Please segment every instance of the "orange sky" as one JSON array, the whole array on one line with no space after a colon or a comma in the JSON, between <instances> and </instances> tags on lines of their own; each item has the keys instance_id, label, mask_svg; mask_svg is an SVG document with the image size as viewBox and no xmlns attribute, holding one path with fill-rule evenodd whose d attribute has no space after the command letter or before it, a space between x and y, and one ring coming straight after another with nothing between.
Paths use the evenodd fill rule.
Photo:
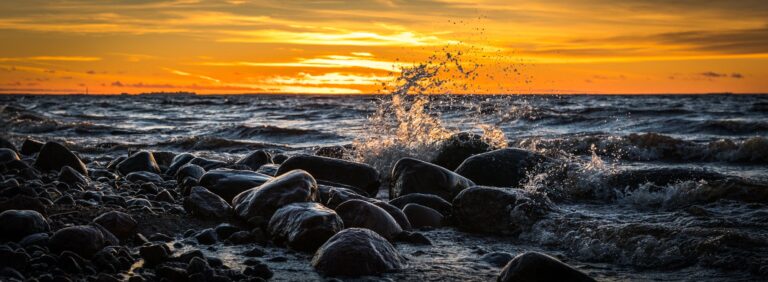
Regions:
<instances>
[{"instance_id":1,"label":"orange sky","mask_svg":"<svg viewBox=\"0 0 768 282\"><path fill-rule=\"evenodd\" d=\"M681 0L641 0L501 1L428 0L408 1L380 0L364 1L160 0L0 0L0 93L83 93L135 93L157 91L192 91L200 93L373 93L403 65L421 61L445 48L465 51L464 62L481 64L484 79L475 80L469 92L500 93L649 93L768 92L768 0L705 1Z\"/></svg>"}]
</instances>

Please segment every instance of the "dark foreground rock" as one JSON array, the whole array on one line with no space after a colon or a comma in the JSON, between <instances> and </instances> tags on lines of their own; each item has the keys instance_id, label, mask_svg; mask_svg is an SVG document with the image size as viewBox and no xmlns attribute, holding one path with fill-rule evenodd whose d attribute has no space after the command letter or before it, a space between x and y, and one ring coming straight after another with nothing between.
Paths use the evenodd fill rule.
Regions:
<instances>
[{"instance_id":1,"label":"dark foreground rock","mask_svg":"<svg viewBox=\"0 0 768 282\"><path fill-rule=\"evenodd\" d=\"M14 151L10 149L6 148L0 148L0 164L4 164L15 160L19 160L20 159L17 153Z\"/></svg>"},{"instance_id":2,"label":"dark foreground rock","mask_svg":"<svg viewBox=\"0 0 768 282\"><path fill-rule=\"evenodd\" d=\"M186 211L195 216L205 218L228 218L232 213L232 208L229 203L217 195L200 186L196 186L191 189L190 194L184 198L183 206Z\"/></svg>"},{"instance_id":3,"label":"dark foreground rock","mask_svg":"<svg viewBox=\"0 0 768 282\"><path fill-rule=\"evenodd\" d=\"M263 165L272 163L272 159L271 155L267 152L262 150L257 150L245 156L236 162L237 165L241 165L249 167L252 170L257 170Z\"/></svg>"},{"instance_id":4,"label":"dark foreground rock","mask_svg":"<svg viewBox=\"0 0 768 282\"><path fill-rule=\"evenodd\" d=\"M105 228L117 237L121 239L130 238L134 233L138 224L136 220L130 215L126 213L118 211L110 211L100 215L94 219L94 222Z\"/></svg>"},{"instance_id":5,"label":"dark foreground rock","mask_svg":"<svg viewBox=\"0 0 768 282\"><path fill-rule=\"evenodd\" d=\"M592 282L597 281L586 274L550 256L536 252L527 252L517 256L506 265L497 279L500 282L526 281L535 282L563 281L584 282Z\"/></svg>"},{"instance_id":6,"label":"dark foreground rock","mask_svg":"<svg viewBox=\"0 0 768 282\"><path fill-rule=\"evenodd\" d=\"M442 227L445 220L443 215L439 212L431 208L417 204L412 203L407 205L403 208L403 213L407 216L408 220L413 228L432 227Z\"/></svg>"},{"instance_id":7,"label":"dark foreground rock","mask_svg":"<svg viewBox=\"0 0 768 282\"><path fill-rule=\"evenodd\" d=\"M472 232L503 234L508 235L515 235L528 228L553 209L553 205L544 194L533 193L518 189L476 186L467 189L458 194L453 202L453 216L457 224L461 229Z\"/></svg>"},{"instance_id":8,"label":"dark foreground rock","mask_svg":"<svg viewBox=\"0 0 768 282\"><path fill-rule=\"evenodd\" d=\"M55 232L53 236L50 238L49 247L53 252L60 253L64 251L70 251L76 253L82 257L89 258L104 247L108 243L104 235L100 229L96 227L87 225L67 227Z\"/></svg>"},{"instance_id":9,"label":"dark foreground rock","mask_svg":"<svg viewBox=\"0 0 768 282\"><path fill-rule=\"evenodd\" d=\"M496 149L494 146L484 141L482 135L465 132L461 132L451 136L441 144L437 154L431 162L447 169L454 170L466 159L474 155L487 152Z\"/></svg>"},{"instance_id":10,"label":"dark foreground rock","mask_svg":"<svg viewBox=\"0 0 768 282\"><path fill-rule=\"evenodd\" d=\"M303 202L311 202L316 200L317 188L317 184L314 178L304 170L293 170L270 180L258 187L252 188L237 195L232 201L234 206L236 215L242 219L255 224L267 223L277 209L292 203Z\"/></svg>"},{"instance_id":11,"label":"dark foreground rock","mask_svg":"<svg viewBox=\"0 0 768 282\"><path fill-rule=\"evenodd\" d=\"M405 261L397 251L388 241L371 230L359 228L350 228L337 233L318 249L312 260L313 267L319 272L328 276L349 276L353 277L367 275L374 275L399 270L405 268Z\"/></svg>"},{"instance_id":12,"label":"dark foreground rock","mask_svg":"<svg viewBox=\"0 0 768 282\"><path fill-rule=\"evenodd\" d=\"M396 163L392 172L392 187L390 191L390 198L394 199L400 196L413 193L420 193L433 194L439 196L444 199L450 201L462 190L475 185L472 181L462 176L442 167L423 161L411 158L403 158Z\"/></svg>"},{"instance_id":13,"label":"dark foreground rock","mask_svg":"<svg viewBox=\"0 0 768 282\"><path fill-rule=\"evenodd\" d=\"M383 209L371 203L360 200L350 200L343 203L336 208L336 211L342 219L346 228L356 227L369 229L374 231L386 239L391 240L398 234L403 231L401 227L392 216Z\"/></svg>"},{"instance_id":14,"label":"dark foreground rock","mask_svg":"<svg viewBox=\"0 0 768 282\"><path fill-rule=\"evenodd\" d=\"M270 220L268 229L275 244L283 244L292 249L300 251L313 252L324 243L332 236L344 228L342 220L334 211L316 203L294 203L285 206L277 210Z\"/></svg>"},{"instance_id":15,"label":"dark foreground rock","mask_svg":"<svg viewBox=\"0 0 768 282\"><path fill-rule=\"evenodd\" d=\"M452 212L452 206L450 202L446 200L435 195L429 194L414 193L401 196L397 198L390 200L389 203L401 209L402 209L408 204L412 203L417 204L431 208L441 213L443 216L448 217Z\"/></svg>"},{"instance_id":16,"label":"dark foreground rock","mask_svg":"<svg viewBox=\"0 0 768 282\"><path fill-rule=\"evenodd\" d=\"M48 222L43 215L38 212L30 210L7 210L0 213L0 242L11 241L16 242L29 235L37 233L46 232L49 230L49 226Z\"/></svg>"},{"instance_id":17,"label":"dark foreground rock","mask_svg":"<svg viewBox=\"0 0 768 282\"><path fill-rule=\"evenodd\" d=\"M472 156L464 161L455 171L457 173L471 180L478 185L482 185L500 187L517 187L527 177L527 172L550 160L549 158L536 153L520 149L512 148L506 148L493 151Z\"/></svg>"},{"instance_id":18,"label":"dark foreground rock","mask_svg":"<svg viewBox=\"0 0 768 282\"><path fill-rule=\"evenodd\" d=\"M58 171L65 166L70 166L78 172L86 176L89 174L84 163L80 159L80 158L73 153L62 144L55 142L47 142L40 151L35 161L34 166L42 171L49 171L53 170Z\"/></svg>"},{"instance_id":19,"label":"dark foreground rock","mask_svg":"<svg viewBox=\"0 0 768 282\"><path fill-rule=\"evenodd\" d=\"M200 176L199 184L229 202L236 196L246 190L259 186L272 179L272 177L252 171L244 170L216 169L207 172L201 178Z\"/></svg>"},{"instance_id":20,"label":"dark foreground rock","mask_svg":"<svg viewBox=\"0 0 768 282\"><path fill-rule=\"evenodd\" d=\"M160 169L152 153L145 151L141 151L136 153L135 153L126 159L121 162L116 166L116 170L123 175L128 175L129 173L143 171L159 174L160 173Z\"/></svg>"},{"instance_id":21,"label":"dark foreground rock","mask_svg":"<svg viewBox=\"0 0 768 282\"><path fill-rule=\"evenodd\" d=\"M380 186L379 173L372 167L365 164L325 157L306 155L296 155L284 161L278 170L277 176L295 169L301 169L306 171L318 180L323 181L343 184L357 188L371 196L376 195Z\"/></svg>"}]
</instances>

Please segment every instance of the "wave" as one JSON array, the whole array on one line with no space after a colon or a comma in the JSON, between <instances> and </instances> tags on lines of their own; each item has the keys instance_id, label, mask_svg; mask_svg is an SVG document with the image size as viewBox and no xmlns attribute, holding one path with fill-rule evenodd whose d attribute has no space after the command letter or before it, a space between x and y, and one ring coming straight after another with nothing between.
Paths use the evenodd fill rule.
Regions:
<instances>
[{"instance_id":1,"label":"wave","mask_svg":"<svg viewBox=\"0 0 768 282\"><path fill-rule=\"evenodd\" d=\"M313 138L313 140L322 139L341 138L338 135L317 130L311 129L291 128L287 128L269 125L254 126L240 125L235 125L237 126L225 127L212 134L216 136L222 136L245 139L250 138L262 138L267 139L274 138L279 139L299 137Z\"/></svg>"},{"instance_id":2,"label":"wave","mask_svg":"<svg viewBox=\"0 0 768 282\"><path fill-rule=\"evenodd\" d=\"M717 162L763 164L768 164L768 138L758 136L745 139L723 139L707 142L697 142L680 139L657 133L645 133L620 136L601 134L581 136L571 136L547 139L536 137L520 139L513 142L513 146L525 148L545 153L554 151L578 155L588 155L594 152L600 156L620 160L645 161L698 162Z\"/></svg>"},{"instance_id":3,"label":"wave","mask_svg":"<svg viewBox=\"0 0 768 282\"><path fill-rule=\"evenodd\" d=\"M280 149L287 150L292 148L287 146L269 143L251 142L241 141L211 136L195 136L191 137L187 137L173 138L169 140L156 143L151 146L166 147L182 150L219 150L236 149L241 150L246 149L250 150L263 149Z\"/></svg>"}]
</instances>

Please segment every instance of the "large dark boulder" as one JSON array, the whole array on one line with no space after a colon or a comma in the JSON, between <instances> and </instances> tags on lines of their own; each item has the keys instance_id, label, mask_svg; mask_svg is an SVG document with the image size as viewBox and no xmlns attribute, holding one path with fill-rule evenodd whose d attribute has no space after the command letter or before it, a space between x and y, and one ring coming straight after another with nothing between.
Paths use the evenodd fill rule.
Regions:
<instances>
[{"instance_id":1,"label":"large dark boulder","mask_svg":"<svg viewBox=\"0 0 768 282\"><path fill-rule=\"evenodd\" d=\"M49 247L52 252L59 253L66 251L71 251L85 258L89 258L104 247L108 243L104 235L100 229L94 226L86 225L81 225L79 226L65 227L55 232L49 242Z\"/></svg>"},{"instance_id":2,"label":"large dark boulder","mask_svg":"<svg viewBox=\"0 0 768 282\"><path fill-rule=\"evenodd\" d=\"M515 257L504 267L497 279L498 282L548 282L553 281L592 282L597 281L586 274L550 256L536 252L526 252Z\"/></svg>"},{"instance_id":3,"label":"large dark boulder","mask_svg":"<svg viewBox=\"0 0 768 282\"><path fill-rule=\"evenodd\" d=\"M175 176L177 172L180 168L188 163L193 159L195 158L195 156L191 154L187 153L177 154L172 160L171 163L168 168L165 172L166 175L171 176Z\"/></svg>"},{"instance_id":4,"label":"large dark boulder","mask_svg":"<svg viewBox=\"0 0 768 282\"><path fill-rule=\"evenodd\" d=\"M95 218L93 222L103 227L117 237L123 239L130 238L131 235L133 235L139 223L130 215L126 213L118 211L110 211L102 214Z\"/></svg>"},{"instance_id":5,"label":"large dark boulder","mask_svg":"<svg viewBox=\"0 0 768 282\"><path fill-rule=\"evenodd\" d=\"M269 222L268 230L276 244L283 244L292 249L300 251L313 252L324 243L332 236L344 228L342 220L334 211L316 203L295 203L287 205L277 210Z\"/></svg>"},{"instance_id":6,"label":"large dark boulder","mask_svg":"<svg viewBox=\"0 0 768 282\"><path fill-rule=\"evenodd\" d=\"M18 151L14 144L8 140L2 137L0 137L0 148L6 148L11 150L15 152L19 152Z\"/></svg>"},{"instance_id":7,"label":"large dark boulder","mask_svg":"<svg viewBox=\"0 0 768 282\"><path fill-rule=\"evenodd\" d=\"M14 151L10 149L6 148L0 148L0 164L4 164L15 160L20 160L18 154Z\"/></svg>"},{"instance_id":8,"label":"large dark boulder","mask_svg":"<svg viewBox=\"0 0 768 282\"><path fill-rule=\"evenodd\" d=\"M390 198L396 198L403 195L414 193L424 193L437 195L448 201L452 200L460 191L475 185L472 181L458 174L439 166L412 158L402 158L395 165L392 172L392 186L390 192Z\"/></svg>"},{"instance_id":9,"label":"large dark boulder","mask_svg":"<svg viewBox=\"0 0 768 282\"><path fill-rule=\"evenodd\" d=\"M447 217L451 214L453 209L452 204L448 201L435 195L430 194L412 193L414 194L409 194L398 197L389 201L389 203L401 209L402 209L408 204L412 203L417 204L431 208L439 212L443 215Z\"/></svg>"},{"instance_id":10,"label":"large dark boulder","mask_svg":"<svg viewBox=\"0 0 768 282\"><path fill-rule=\"evenodd\" d=\"M387 211L371 203L360 200L350 200L341 204L335 209L337 213L342 219L346 228L356 227L369 229L374 231L390 241L403 231L402 227L396 221Z\"/></svg>"},{"instance_id":11,"label":"large dark boulder","mask_svg":"<svg viewBox=\"0 0 768 282\"><path fill-rule=\"evenodd\" d=\"M11 241L18 241L27 236L36 233L47 232L49 229L49 224L43 215L36 211L30 210L7 210L0 213L0 242Z\"/></svg>"},{"instance_id":12,"label":"large dark boulder","mask_svg":"<svg viewBox=\"0 0 768 282\"><path fill-rule=\"evenodd\" d=\"M461 132L451 136L441 144L437 154L431 162L447 169L454 170L466 159L474 155L487 152L496 149L494 146L484 141L481 135L465 132Z\"/></svg>"},{"instance_id":13,"label":"large dark boulder","mask_svg":"<svg viewBox=\"0 0 768 282\"><path fill-rule=\"evenodd\" d=\"M525 180L529 171L545 163L550 162L550 159L540 154L520 149L512 148L506 148L493 151L472 156L464 161L455 171L457 173L471 180L478 185L501 187L518 187L524 179Z\"/></svg>"},{"instance_id":14,"label":"large dark boulder","mask_svg":"<svg viewBox=\"0 0 768 282\"><path fill-rule=\"evenodd\" d=\"M252 171L244 170L217 169L206 172L203 176L199 178L199 184L229 202L237 195L249 189L259 186L272 179L272 177Z\"/></svg>"},{"instance_id":15,"label":"large dark boulder","mask_svg":"<svg viewBox=\"0 0 768 282\"><path fill-rule=\"evenodd\" d=\"M191 189L190 193L186 198L185 196L183 204L185 210L195 216L205 218L226 218L232 215L232 208L229 203L217 195L211 192L205 188L200 186L196 186Z\"/></svg>"},{"instance_id":16,"label":"large dark boulder","mask_svg":"<svg viewBox=\"0 0 768 282\"><path fill-rule=\"evenodd\" d=\"M403 212L407 217L408 220L413 228L432 227L442 227L444 223L445 219L443 215L439 212L431 208L417 204L412 203L406 205L403 210Z\"/></svg>"},{"instance_id":17,"label":"large dark boulder","mask_svg":"<svg viewBox=\"0 0 768 282\"><path fill-rule=\"evenodd\" d=\"M70 166L78 172L86 176L89 174L84 163L73 153L62 144L55 142L47 142L40 151L34 164L35 167L42 171L49 171L53 170L58 171L65 166Z\"/></svg>"},{"instance_id":18,"label":"large dark boulder","mask_svg":"<svg viewBox=\"0 0 768 282\"><path fill-rule=\"evenodd\" d=\"M236 162L237 165L241 165L246 166L250 168L255 171L259 169L263 165L272 163L272 159L271 155L267 152L262 150L257 150L245 156Z\"/></svg>"},{"instance_id":19,"label":"large dark boulder","mask_svg":"<svg viewBox=\"0 0 768 282\"><path fill-rule=\"evenodd\" d=\"M32 155L40 151L44 145L44 143L43 142L32 139L25 139L25 140L22 144L21 148L20 153L24 155Z\"/></svg>"},{"instance_id":20,"label":"large dark boulder","mask_svg":"<svg viewBox=\"0 0 768 282\"><path fill-rule=\"evenodd\" d=\"M281 175L268 181L260 186L245 191L237 195L232 202L237 216L245 220L254 224L258 224L267 223L277 209L292 203L303 202L311 202L316 201L317 189L317 184L314 178L308 172L301 170L294 170Z\"/></svg>"},{"instance_id":21,"label":"large dark boulder","mask_svg":"<svg viewBox=\"0 0 768 282\"><path fill-rule=\"evenodd\" d=\"M366 275L373 275L400 270L406 266L405 260L388 241L376 233L368 229L358 228L350 228L341 231L332 237L319 248L312 259L312 266L319 272L328 276L347 276L354 277Z\"/></svg>"},{"instance_id":22,"label":"large dark boulder","mask_svg":"<svg viewBox=\"0 0 768 282\"><path fill-rule=\"evenodd\" d=\"M348 200L355 199L367 201L372 201L372 199L360 194L355 190L350 189L346 188L329 186L325 185L320 185L318 191L318 200L326 206L334 210L338 205Z\"/></svg>"},{"instance_id":23,"label":"large dark boulder","mask_svg":"<svg viewBox=\"0 0 768 282\"><path fill-rule=\"evenodd\" d=\"M463 190L453 201L453 216L459 228L472 232L489 233L515 235L528 228L553 209L553 203L543 194L530 192L519 189L476 186Z\"/></svg>"},{"instance_id":24,"label":"large dark boulder","mask_svg":"<svg viewBox=\"0 0 768 282\"><path fill-rule=\"evenodd\" d=\"M116 170L123 175L127 175L132 172L137 172L142 171L151 172L156 174L160 174L160 169L152 153L145 151L141 151L136 153L135 153L126 159L121 162L116 166Z\"/></svg>"},{"instance_id":25,"label":"large dark boulder","mask_svg":"<svg viewBox=\"0 0 768 282\"><path fill-rule=\"evenodd\" d=\"M372 167L365 164L336 159L324 157L307 155L297 155L291 157L284 161L278 170L277 176L295 169L301 169L306 171L322 183L327 182L338 183L351 186L361 190L370 195L376 195L380 185L380 174Z\"/></svg>"},{"instance_id":26,"label":"large dark boulder","mask_svg":"<svg viewBox=\"0 0 768 282\"><path fill-rule=\"evenodd\" d=\"M206 172L203 168L197 165L191 164L187 164L178 169L176 176L177 183L181 183L186 178L190 178L196 180L194 181L199 181L200 179Z\"/></svg>"}]
</instances>

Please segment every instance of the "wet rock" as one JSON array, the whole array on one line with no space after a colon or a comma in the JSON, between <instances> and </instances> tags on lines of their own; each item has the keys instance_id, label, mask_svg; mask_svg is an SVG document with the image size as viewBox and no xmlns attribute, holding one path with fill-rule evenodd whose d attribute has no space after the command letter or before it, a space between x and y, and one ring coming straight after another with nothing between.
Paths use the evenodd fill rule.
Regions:
<instances>
[{"instance_id":1,"label":"wet rock","mask_svg":"<svg viewBox=\"0 0 768 282\"><path fill-rule=\"evenodd\" d=\"M272 162L276 164L281 164L290 157L286 156L288 155L281 154L277 154L272 157Z\"/></svg>"},{"instance_id":2,"label":"wet rock","mask_svg":"<svg viewBox=\"0 0 768 282\"><path fill-rule=\"evenodd\" d=\"M214 169L221 168L227 166L227 163L221 161L213 160L197 157L195 157L189 161L190 164L194 164L203 167L206 171Z\"/></svg>"},{"instance_id":3,"label":"wet rock","mask_svg":"<svg viewBox=\"0 0 768 282\"><path fill-rule=\"evenodd\" d=\"M469 179L478 185L483 185L499 187L517 187L526 177L527 172L545 163L550 161L550 159L539 154L521 149L513 148L507 148L493 151L472 156L464 161L455 171L457 173Z\"/></svg>"},{"instance_id":4,"label":"wet rock","mask_svg":"<svg viewBox=\"0 0 768 282\"><path fill-rule=\"evenodd\" d=\"M261 150L257 150L245 156L236 162L237 165L242 165L246 166L255 171L259 169L263 165L272 163L271 156L268 152Z\"/></svg>"},{"instance_id":5,"label":"wet rock","mask_svg":"<svg viewBox=\"0 0 768 282\"><path fill-rule=\"evenodd\" d=\"M157 183L161 183L163 182L163 178L157 174L151 172L143 171L135 171L137 172L132 172L125 176L125 179L131 182L137 183L142 182Z\"/></svg>"},{"instance_id":6,"label":"wet rock","mask_svg":"<svg viewBox=\"0 0 768 282\"><path fill-rule=\"evenodd\" d=\"M179 282L187 281L187 274L185 269L180 268L167 265L163 265L158 267L155 272L158 277L162 278L161 282L162 281L166 281Z\"/></svg>"},{"instance_id":7,"label":"wet rock","mask_svg":"<svg viewBox=\"0 0 768 282\"><path fill-rule=\"evenodd\" d=\"M175 198L173 196L169 191L164 189L165 190L160 191L155 197L155 200L158 201L162 202L173 203L175 202Z\"/></svg>"},{"instance_id":8,"label":"wet rock","mask_svg":"<svg viewBox=\"0 0 768 282\"><path fill-rule=\"evenodd\" d=\"M24 247L36 245L37 246L47 246L50 236L46 233L35 233L25 237L19 241L19 245L23 246Z\"/></svg>"},{"instance_id":9,"label":"wet rock","mask_svg":"<svg viewBox=\"0 0 768 282\"><path fill-rule=\"evenodd\" d=\"M232 213L232 208L229 203L217 195L200 186L197 186L192 188L189 196L185 197L184 202L184 209L193 215L204 218L228 218Z\"/></svg>"},{"instance_id":10,"label":"wet rock","mask_svg":"<svg viewBox=\"0 0 768 282\"><path fill-rule=\"evenodd\" d=\"M222 240L226 239L236 232L240 231L240 228L237 227L228 223L224 223L217 225L214 229L218 238Z\"/></svg>"},{"instance_id":11,"label":"wet rock","mask_svg":"<svg viewBox=\"0 0 768 282\"><path fill-rule=\"evenodd\" d=\"M101 230L93 226L85 225L78 226L66 227L56 231L49 241L49 247L53 252L60 253L64 251L70 251L76 253L82 257L89 258L94 254L103 248L106 244L105 238Z\"/></svg>"},{"instance_id":12,"label":"wet rock","mask_svg":"<svg viewBox=\"0 0 768 282\"><path fill-rule=\"evenodd\" d=\"M203 168L197 165L191 164L187 164L178 169L176 175L176 179L179 183L186 178L191 178L199 182L200 178L207 172Z\"/></svg>"},{"instance_id":13,"label":"wet rock","mask_svg":"<svg viewBox=\"0 0 768 282\"><path fill-rule=\"evenodd\" d=\"M176 175L178 170L183 166L187 164L193 159L195 158L195 156L191 154L187 153L183 153L175 156L172 161L170 165L166 171L165 174L170 176L174 176Z\"/></svg>"},{"instance_id":14,"label":"wet rock","mask_svg":"<svg viewBox=\"0 0 768 282\"><path fill-rule=\"evenodd\" d=\"M158 165L152 153L145 151L141 151L132 155L118 164L115 169L122 175L127 175L133 172L149 172L159 174L160 170Z\"/></svg>"},{"instance_id":15,"label":"wet rock","mask_svg":"<svg viewBox=\"0 0 768 282\"><path fill-rule=\"evenodd\" d=\"M517 189L476 186L464 190L456 196L453 202L454 209L453 214L457 224L461 229L474 232L504 234L515 235L528 228L553 209L553 205L545 195Z\"/></svg>"},{"instance_id":16,"label":"wet rock","mask_svg":"<svg viewBox=\"0 0 768 282\"><path fill-rule=\"evenodd\" d=\"M385 239L376 233L368 229L358 228L350 228L341 231L332 237L316 251L311 263L318 272L328 276L353 276L374 275L399 270L405 268L405 261L393 246Z\"/></svg>"},{"instance_id":17,"label":"wet rock","mask_svg":"<svg viewBox=\"0 0 768 282\"><path fill-rule=\"evenodd\" d=\"M89 179L74 169L68 166L63 166L58 175L58 181L66 183L70 185L75 185L77 184L86 185L90 182Z\"/></svg>"},{"instance_id":18,"label":"wet rock","mask_svg":"<svg viewBox=\"0 0 768 282\"><path fill-rule=\"evenodd\" d=\"M49 226L48 222L43 215L36 211L30 210L7 210L0 213L0 241L4 242L8 241L12 241L16 242L29 235L42 232L46 232L49 230Z\"/></svg>"},{"instance_id":19,"label":"wet rock","mask_svg":"<svg viewBox=\"0 0 768 282\"><path fill-rule=\"evenodd\" d=\"M218 169L209 171L202 176L199 181L199 184L229 202L236 196L246 190L259 186L272 179L272 177L251 171L243 170Z\"/></svg>"},{"instance_id":20,"label":"wet rock","mask_svg":"<svg viewBox=\"0 0 768 282\"><path fill-rule=\"evenodd\" d=\"M439 166L412 158L403 158L396 163L392 172L392 187L390 193L390 198L395 198L404 195L414 193L421 193L437 195L448 201L452 200L460 191L469 187L474 186L473 182L466 178L449 170Z\"/></svg>"},{"instance_id":21,"label":"wet rock","mask_svg":"<svg viewBox=\"0 0 768 282\"><path fill-rule=\"evenodd\" d=\"M500 282L525 281L564 281L587 282L594 282L595 280L584 273L550 256L536 252L526 252L514 258L506 265L496 280Z\"/></svg>"},{"instance_id":22,"label":"wet rock","mask_svg":"<svg viewBox=\"0 0 768 282\"><path fill-rule=\"evenodd\" d=\"M401 227L392 216L383 209L371 203L359 200L350 200L343 203L336 208L337 214L342 218L345 228L357 227L362 228L366 228L374 231L383 237L390 240L403 231Z\"/></svg>"},{"instance_id":23,"label":"wet rock","mask_svg":"<svg viewBox=\"0 0 768 282\"><path fill-rule=\"evenodd\" d=\"M285 206L277 210L270 220L268 229L275 244L284 244L293 250L313 252L329 238L344 228L342 220L334 211L316 203L294 203Z\"/></svg>"},{"instance_id":24,"label":"wet rock","mask_svg":"<svg viewBox=\"0 0 768 282\"><path fill-rule=\"evenodd\" d=\"M198 257L193 257L189 262L186 270L189 275L200 273L204 274L205 277L210 278L213 274L213 270L206 260Z\"/></svg>"},{"instance_id":25,"label":"wet rock","mask_svg":"<svg viewBox=\"0 0 768 282\"><path fill-rule=\"evenodd\" d=\"M396 222L400 225L403 230L411 230L412 226L405 213L399 208L392 205L387 202L378 200L374 200L370 201L367 201L383 209L394 218Z\"/></svg>"},{"instance_id":26,"label":"wet rock","mask_svg":"<svg viewBox=\"0 0 768 282\"><path fill-rule=\"evenodd\" d=\"M238 231L229 236L226 240L227 243L238 245L251 243L255 241L260 241L257 243L262 243L265 241L263 240L257 240L250 232L246 231Z\"/></svg>"},{"instance_id":27,"label":"wet rock","mask_svg":"<svg viewBox=\"0 0 768 282\"><path fill-rule=\"evenodd\" d=\"M404 242L419 245L432 245L432 243L427 237L420 233L416 232L414 232L404 231L396 236L395 240L400 242Z\"/></svg>"},{"instance_id":28,"label":"wet rock","mask_svg":"<svg viewBox=\"0 0 768 282\"><path fill-rule=\"evenodd\" d=\"M44 145L44 143L40 141L32 139L25 139L25 140L22 144L20 153L24 155L32 155L39 152L42 148Z\"/></svg>"},{"instance_id":29,"label":"wet rock","mask_svg":"<svg viewBox=\"0 0 768 282\"><path fill-rule=\"evenodd\" d=\"M343 202L354 199L366 201L371 201L371 199L365 196L359 194L357 191L350 189L338 187L334 187L325 185L320 185L318 191L319 191L318 196L320 201L330 208L334 209Z\"/></svg>"},{"instance_id":30,"label":"wet rock","mask_svg":"<svg viewBox=\"0 0 768 282\"><path fill-rule=\"evenodd\" d=\"M481 135L465 132L461 132L451 136L441 144L437 154L431 162L435 164L450 170L454 170L466 159L474 155L487 152L496 149L498 149L484 141Z\"/></svg>"},{"instance_id":31,"label":"wet rock","mask_svg":"<svg viewBox=\"0 0 768 282\"><path fill-rule=\"evenodd\" d=\"M38 212L44 215L47 215L47 209L45 204L41 201L42 197L32 197L25 195L16 195L8 199L4 200L0 200L0 211L13 210L33 210Z\"/></svg>"},{"instance_id":32,"label":"wet rock","mask_svg":"<svg viewBox=\"0 0 768 282\"><path fill-rule=\"evenodd\" d=\"M236 196L233 200L236 215L245 220L252 223L266 223L271 217L276 210L288 204L299 202L310 202L316 200L317 183L313 177L305 171L301 170L294 170L281 175L272 179L258 187L247 190Z\"/></svg>"},{"instance_id":33,"label":"wet rock","mask_svg":"<svg viewBox=\"0 0 768 282\"><path fill-rule=\"evenodd\" d=\"M150 266L159 264L163 262L168 259L169 255L168 250L164 246L157 244L152 244L154 245L144 246L139 248L139 252L140 256L144 259L146 264Z\"/></svg>"},{"instance_id":34,"label":"wet rock","mask_svg":"<svg viewBox=\"0 0 768 282\"><path fill-rule=\"evenodd\" d=\"M443 226L444 218L442 214L435 210L431 208L417 204L412 203L406 205L403 209L403 211L407 217L413 228L432 227L439 227Z\"/></svg>"},{"instance_id":35,"label":"wet rock","mask_svg":"<svg viewBox=\"0 0 768 282\"><path fill-rule=\"evenodd\" d=\"M87 176L88 172L84 163L73 153L62 144L55 142L47 142L40 151L33 166L44 172L53 170L58 171L63 167L67 166L71 167L83 175Z\"/></svg>"},{"instance_id":36,"label":"wet rock","mask_svg":"<svg viewBox=\"0 0 768 282\"><path fill-rule=\"evenodd\" d=\"M336 145L334 146L327 146L318 148L315 152L315 155L319 156L324 157L339 159L344 159L344 158L346 154L347 150L344 146Z\"/></svg>"},{"instance_id":37,"label":"wet rock","mask_svg":"<svg viewBox=\"0 0 768 282\"><path fill-rule=\"evenodd\" d=\"M195 238L200 244L209 245L216 243L218 241L218 237L214 229L210 228L207 228L195 235Z\"/></svg>"},{"instance_id":38,"label":"wet rock","mask_svg":"<svg viewBox=\"0 0 768 282\"><path fill-rule=\"evenodd\" d=\"M173 162L176 156L176 154L172 152L166 151L155 151L151 152L157 164L161 169L161 171L165 168L169 167Z\"/></svg>"},{"instance_id":39,"label":"wet rock","mask_svg":"<svg viewBox=\"0 0 768 282\"><path fill-rule=\"evenodd\" d=\"M10 149L6 148L0 148L0 164L4 164L15 160L20 160L20 159L16 152Z\"/></svg>"},{"instance_id":40,"label":"wet rock","mask_svg":"<svg viewBox=\"0 0 768 282\"><path fill-rule=\"evenodd\" d=\"M149 200L141 198L134 198L126 200L126 203L128 207L138 208L145 207L152 207L152 203Z\"/></svg>"},{"instance_id":41,"label":"wet rock","mask_svg":"<svg viewBox=\"0 0 768 282\"><path fill-rule=\"evenodd\" d=\"M247 267L243 272L243 274L247 276L260 278L266 280L270 279L274 274L268 267L268 266L260 261L257 262L259 263L254 263L254 264Z\"/></svg>"},{"instance_id":42,"label":"wet rock","mask_svg":"<svg viewBox=\"0 0 768 282\"><path fill-rule=\"evenodd\" d=\"M19 152L18 151L14 144L8 140L2 137L0 137L0 148L6 148L11 150L15 152Z\"/></svg>"},{"instance_id":43,"label":"wet rock","mask_svg":"<svg viewBox=\"0 0 768 282\"><path fill-rule=\"evenodd\" d=\"M390 200L389 203L401 209L405 207L408 204L412 203L417 204L431 208L441 213L443 216L448 217L451 213L453 208L451 203L435 195L430 194L412 193L414 194L409 194Z\"/></svg>"},{"instance_id":44,"label":"wet rock","mask_svg":"<svg viewBox=\"0 0 768 282\"><path fill-rule=\"evenodd\" d=\"M89 172L90 177L93 179L105 178L111 181L119 179L117 175L105 169L90 169Z\"/></svg>"},{"instance_id":45,"label":"wet rock","mask_svg":"<svg viewBox=\"0 0 768 282\"><path fill-rule=\"evenodd\" d=\"M306 171L320 181L336 183L352 186L363 191L369 195L376 195L380 186L379 173L372 167L365 164L324 157L305 155L298 155L289 158L279 168L277 175L280 175L295 169L301 169Z\"/></svg>"},{"instance_id":46,"label":"wet rock","mask_svg":"<svg viewBox=\"0 0 768 282\"><path fill-rule=\"evenodd\" d=\"M275 176L277 175L277 172L279 168L279 164L273 164L269 163L271 164L266 164L261 166L256 172L274 177Z\"/></svg>"},{"instance_id":47,"label":"wet rock","mask_svg":"<svg viewBox=\"0 0 768 282\"><path fill-rule=\"evenodd\" d=\"M512 254L505 252L491 252L493 253L488 253L484 255L480 258L480 261L487 263L493 266L500 268L506 266L508 262L512 260L514 256Z\"/></svg>"},{"instance_id":48,"label":"wet rock","mask_svg":"<svg viewBox=\"0 0 768 282\"><path fill-rule=\"evenodd\" d=\"M110 211L102 214L95 218L93 221L108 230L113 234L121 239L131 238L129 237L134 234L138 223L131 215L118 211Z\"/></svg>"},{"instance_id":49,"label":"wet rock","mask_svg":"<svg viewBox=\"0 0 768 282\"><path fill-rule=\"evenodd\" d=\"M4 278L11 279L8 281L14 281L14 279L17 281L26 281L25 276L13 268L5 267L1 269L0 270L0 278Z\"/></svg>"}]
</instances>

